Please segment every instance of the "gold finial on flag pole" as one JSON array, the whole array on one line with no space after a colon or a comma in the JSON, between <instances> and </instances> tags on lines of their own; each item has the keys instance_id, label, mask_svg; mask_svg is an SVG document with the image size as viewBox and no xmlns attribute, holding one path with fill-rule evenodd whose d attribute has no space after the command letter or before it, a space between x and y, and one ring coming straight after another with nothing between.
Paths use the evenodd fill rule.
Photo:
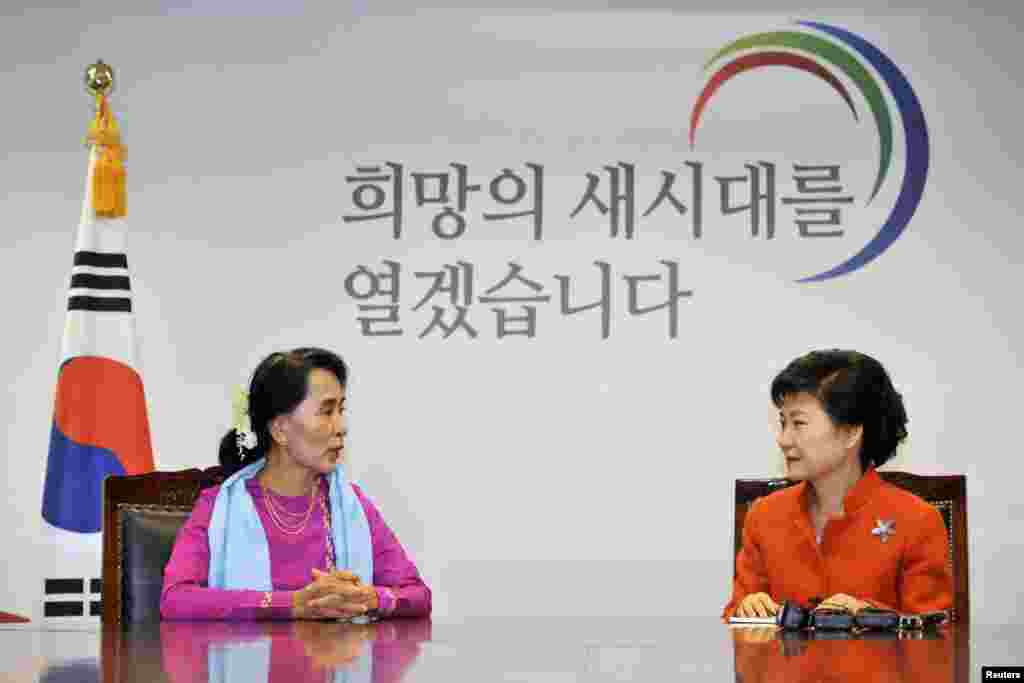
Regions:
<instances>
[{"instance_id":1,"label":"gold finial on flag pole","mask_svg":"<svg viewBox=\"0 0 1024 683\"><path fill-rule=\"evenodd\" d=\"M126 215L126 201L124 151L117 122L109 107L108 96L115 88L114 71L110 65L99 60L85 69L85 87L96 99L96 114L87 136L87 142L95 148L95 163L92 175L92 204L98 218L119 218Z\"/></svg>"},{"instance_id":2,"label":"gold finial on flag pole","mask_svg":"<svg viewBox=\"0 0 1024 683\"><path fill-rule=\"evenodd\" d=\"M86 68L85 75L85 85L87 89L94 97L102 95L104 96L108 95L113 91L115 83L113 68L101 59Z\"/></svg>"}]
</instances>

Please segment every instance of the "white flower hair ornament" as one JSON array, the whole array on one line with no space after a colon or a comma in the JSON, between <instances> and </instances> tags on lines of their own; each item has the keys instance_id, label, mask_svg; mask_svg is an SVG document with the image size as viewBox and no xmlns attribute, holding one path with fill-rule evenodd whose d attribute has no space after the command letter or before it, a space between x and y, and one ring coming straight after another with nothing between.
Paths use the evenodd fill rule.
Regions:
<instances>
[{"instance_id":1,"label":"white flower hair ornament","mask_svg":"<svg viewBox=\"0 0 1024 683\"><path fill-rule=\"evenodd\" d=\"M244 455L244 451L255 449L258 443L257 434L252 430L249 412L249 395L240 385L236 389L232 404L232 422L236 437L236 443L240 457Z\"/></svg>"}]
</instances>

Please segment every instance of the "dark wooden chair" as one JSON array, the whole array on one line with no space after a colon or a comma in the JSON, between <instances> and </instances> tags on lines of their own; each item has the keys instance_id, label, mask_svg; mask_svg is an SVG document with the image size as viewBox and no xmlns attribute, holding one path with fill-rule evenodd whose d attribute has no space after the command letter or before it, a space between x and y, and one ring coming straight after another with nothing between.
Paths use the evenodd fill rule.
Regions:
<instances>
[{"instance_id":1,"label":"dark wooden chair","mask_svg":"<svg viewBox=\"0 0 1024 683\"><path fill-rule=\"evenodd\" d=\"M953 620L968 621L970 617L969 606L966 476L961 475L935 475L927 476L894 471L879 471L879 475L886 481L913 493L937 508L945 523L947 531L948 561L953 578L954 596ZM756 499L796 483L785 479L738 479L735 483L734 569L736 555L740 549L745 518L750 506Z\"/></svg>"},{"instance_id":2,"label":"dark wooden chair","mask_svg":"<svg viewBox=\"0 0 1024 683\"><path fill-rule=\"evenodd\" d=\"M106 624L129 623L160 620L159 607L164 568L169 559L177 533L188 517L202 489L221 483L224 478L220 466L205 470L193 469L174 472L154 472L140 475L107 477L103 485L102 595L101 620Z\"/></svg>"}]
</instances>

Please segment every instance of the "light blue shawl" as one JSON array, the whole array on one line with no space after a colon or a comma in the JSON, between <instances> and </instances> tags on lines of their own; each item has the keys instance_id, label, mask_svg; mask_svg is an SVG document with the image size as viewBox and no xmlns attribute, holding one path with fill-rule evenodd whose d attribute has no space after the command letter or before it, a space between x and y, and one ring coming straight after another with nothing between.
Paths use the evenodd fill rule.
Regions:
<instances>
[{"instance_id":1,"label":"light blue shawl","mask_svg":"<svg viewBox=\"0 0 1024 683\"><path fill-rule=\"evenodd\" d=\"M264 467L264 458L231 475L222 485L216 497L208 531L210 550L208 584L210 588L272 591L269 548L266 534L245 483ZM372 585L373 571L373 554L369 526L363 507L339 463L328 479L332 534L336 556L337 568L354 572L365 584Z\"/></svg>"}]
</instances>

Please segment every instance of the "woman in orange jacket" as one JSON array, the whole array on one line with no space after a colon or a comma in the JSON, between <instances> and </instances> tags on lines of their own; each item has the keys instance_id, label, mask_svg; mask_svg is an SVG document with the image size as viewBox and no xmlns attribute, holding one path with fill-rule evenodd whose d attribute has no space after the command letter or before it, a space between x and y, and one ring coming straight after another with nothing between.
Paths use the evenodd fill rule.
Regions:
<instances>
[{"instance_id":1,"label":"woman in orange jacket","mask_svg":"<svg viewBox=\"0 0 1024 683\"><path fill-rule=\"evenodd\" d=\"M856 351L813 351L792 361L773 381L770 394L781 415L778 443L786 462L787 477L801 483L755 501L745 519L741 549L737 557L732 596L722 616L774 616L784 600L855 612L869 605L913 614L952 607L952 580L947 561L947 530L937 509L910 493L883 481L874 468L889 460L907 433L903 401L880 362Z\"/></svg>"}]
</instances>

